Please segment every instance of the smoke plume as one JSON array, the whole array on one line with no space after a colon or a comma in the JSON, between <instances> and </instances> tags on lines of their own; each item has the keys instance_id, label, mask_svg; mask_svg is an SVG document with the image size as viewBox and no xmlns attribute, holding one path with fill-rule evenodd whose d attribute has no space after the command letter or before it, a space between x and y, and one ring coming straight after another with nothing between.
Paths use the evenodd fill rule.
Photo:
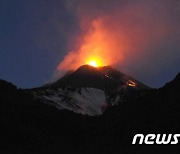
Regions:
<instances>
[{"instance_id":1,"label":"smoke plume","mask_svg":"<svg viewBox=\"0 0 180 154\"><path fill-rule=\"evenodd\" d=\"M71 49L60 63L57 68L59 72L75 69L81 65L86 64L87 61L92 58L98 59L102 65L111 65L115 67L119 70L133 76L146 83L150 83L150 78L155 78L162 74L166 74L168 68L175 67L177 72L177 66L173 66L179 64L180 58L180 16L180 1L176 0L121 0L123 1L115 0L105 0L101 1L97 0L67 0L66 5L67 9L76 15L81 31L77 36L74 36L74 43L69 45Z\"/></svg>"}]
</instances>

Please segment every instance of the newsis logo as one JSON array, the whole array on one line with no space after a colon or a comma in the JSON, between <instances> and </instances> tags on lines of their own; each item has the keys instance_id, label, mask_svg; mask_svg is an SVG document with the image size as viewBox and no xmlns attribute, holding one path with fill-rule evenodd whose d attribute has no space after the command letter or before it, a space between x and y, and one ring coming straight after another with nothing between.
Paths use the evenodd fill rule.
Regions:
<instances>
[{"instance_id":1,"label":"newsis logo","mask_svg":"<svg viewBox=\"0 0 180 154\"><path fill-rule=\"evenodd\" d=\"M136 134L133 139L132 144L136 144L136 143L141 144L145 143L143 144L178 144L178 137L180 137L180 134L173 134L175 135L169 134L148 134L144 136L143 134ZM140 142L137 142L138 141Z\"/></svg>"}]
</instances>

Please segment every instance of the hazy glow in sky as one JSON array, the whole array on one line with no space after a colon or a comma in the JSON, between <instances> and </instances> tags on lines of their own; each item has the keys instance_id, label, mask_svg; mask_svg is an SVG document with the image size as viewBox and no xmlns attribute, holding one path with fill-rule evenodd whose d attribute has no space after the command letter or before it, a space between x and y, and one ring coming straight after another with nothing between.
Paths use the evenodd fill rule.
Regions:
<instances>
[{"instance_id":1,"label":"hazy glow in sky","mask_svg":"<svg viewBox=\"0 0 180 154\"><path fill-rule=\"evenodd\" d=\"M49 81L55 75L62 74L68 70L77 68L79 65L84 64L95 59L99 63L103 65L111 65L123 72L150 86L155 87L161 86L166 82L170 80L179 72L180 60L180 1L176 0L120 0L105 0L101 1L97 0L56 0L52 1L40 0L38 2L26 1L20 1L16 2L3 0L0 3L1 16L0 33L0 78L10 81L22 87L32 87L41 85Z\"/></svg>"}]
</instances>

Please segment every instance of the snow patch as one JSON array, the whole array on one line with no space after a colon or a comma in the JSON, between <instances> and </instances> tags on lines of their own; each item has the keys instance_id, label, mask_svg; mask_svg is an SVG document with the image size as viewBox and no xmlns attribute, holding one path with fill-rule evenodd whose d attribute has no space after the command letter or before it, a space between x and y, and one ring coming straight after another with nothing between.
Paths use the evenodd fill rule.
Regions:
<instances>
[{"instance_id":1,"label":"snow patch","mask_svg":"<svg viewBox=\"0 0 180 154\"><path fill-rule=\"evenodd\" d=\"M43 102L48 103L55 106L59 109L66 109L71 110L78 113L85 114L93 116L102 114L102 111L101 106L105 103L105 99L106 100L104 91L98 89L90 88L85 88L77 89L74 91L69 90L67 89L63 90L60 88L56 90L50 89L48 89L36 91L33 92L34 97L38 99L41 99Z\"/></svg>"}]
</instances>

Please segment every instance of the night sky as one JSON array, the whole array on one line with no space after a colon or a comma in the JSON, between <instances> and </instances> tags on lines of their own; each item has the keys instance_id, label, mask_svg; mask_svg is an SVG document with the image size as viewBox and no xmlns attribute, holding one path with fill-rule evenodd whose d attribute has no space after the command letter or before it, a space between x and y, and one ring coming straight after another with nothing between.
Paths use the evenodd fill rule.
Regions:
<instances>
[{"instance_id":1,"label":"night sky","mask_svg":"<svg viewBox=\"0 0 180 154\"><path fill-rule=\"evenodd\" d=\"M123 61L114 65L117 69L132 76L138 80L152 87L159 87L174 78L180 70L180 1L176 0L156 0L152 1L142 0L106 0L102 1L98 0L32 0L0 0L0 78L9 81L22 88L28 88L40 86L52 80L55 73L56 75L58 65L62 62L64 57L72 50L78 50L79 43L88 30L88 26L93 20L108 16L103 23L110 34L113 28L117 35L121 33L119 29L123 30L122 35L126 32L126 37L124 45L131 46L135 46L123 52ZM106 25L112 25L113 20L115 27ZM116 53L120 52L116 46ZM134 56L129 56L133 53ZM138 36L142 38L139 40ZM133 29L131 26L134 24ZM128 39L130 43L128 45Z\"/></svg>"}]
</instances>

